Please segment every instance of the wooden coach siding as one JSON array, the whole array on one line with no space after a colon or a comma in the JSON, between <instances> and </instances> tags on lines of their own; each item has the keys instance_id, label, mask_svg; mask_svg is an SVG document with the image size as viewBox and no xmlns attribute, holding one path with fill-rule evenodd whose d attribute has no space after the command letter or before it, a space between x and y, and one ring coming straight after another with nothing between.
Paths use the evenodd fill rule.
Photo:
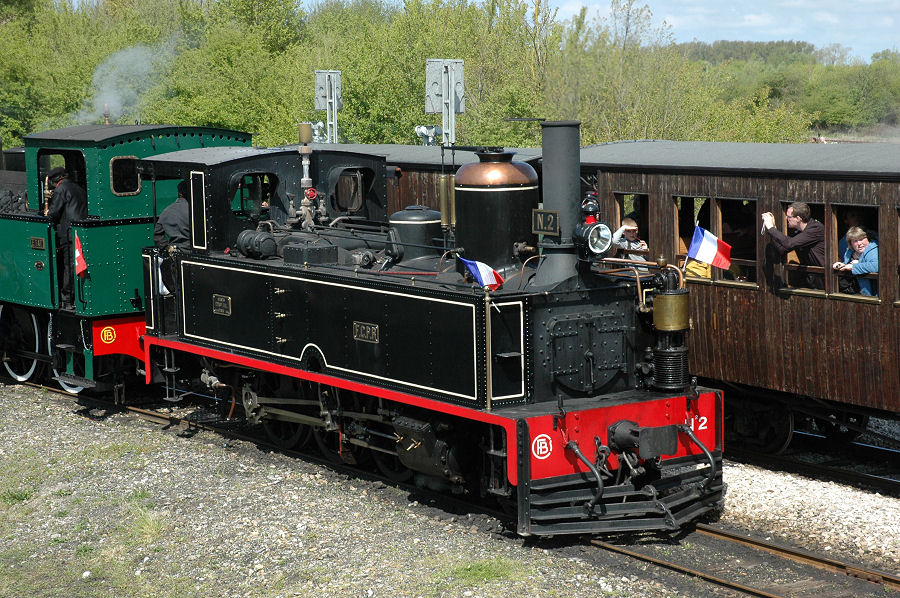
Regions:
<instances>
[{"instance_id":1,"label":"wooden coach siding","mask_svg":"<svg viewBox=\"0 0 900 598\"><path fill-rule=\"evenodd\" d=\"M817 295L775 292L764 272L765 242L757 243L758 286L749 286L707 281L690 282L693 328L690 338L690 371L701 376L895 412L900 411L900 371L896 358L900 350L900 289L898 285L898 208L900 204L900 184L892 181L865 181L714 175L688 175L596 171L598 190L606 214L617 214L616 195L633 193L649 195L650 216L647 235L653 254L661 254L674 263L677 240L673 198L678 196L757 200L757 223L764 211L772 211L781 222L782 201L799 200L826 205L826 238L829 264L836 259L835 231L828 205L877 206L880 262L879 301L861 302ZM721 221L713 210L712 232L721 236Z\"/></svg>"},{"instance_id":2,"label":"wooden coach siding","mask_svg":"<svg viewBox=\"0 0 900 598\"><path fill-rule=\"evenodd\" d=\"M895 357L900 351L900 291L898 287L898 207L900 203L900 184L894 182L713 175L677 175L654 173L585 171L597 177L598 192L606 214L617 214L616 194L648 194L652 218L647 233L652 250L674 262L676 250L676 222L672 199L677 196L757 200L757 223L763 211L771 211L781 218L782 201L802 200L815 204L878 206L880 259L879 302L864 303L827 297L773 292L764 273L765 243L757 243L758 287L690 280L693 329L690 338L690 368L695 375L896 412L900 410L900 372ZM392 213L416 203L438 210L440 170L397 167L396 176L388 177L388 211ZM825 217L826 239L836 238L831 217ZM828 243L828 264L837 259L835 243ZM721 222L713 221L712 231L721 236ZM667 210L666 217L658 217L662 209Z\"/></svg>"},{"instance_id":3,"label":"wooden coach siding","mask_svg":"<svg viewBox=\"0 0 900 598\"><path fill-rule=\"evenodd\" d=\"M395 176L387 176L388 211L389 215L401 210L410 205L425 205L434 210L439 210L439 190L440 172L427 170L409 170L396 167Z\"/></svg>"}]
</instances>

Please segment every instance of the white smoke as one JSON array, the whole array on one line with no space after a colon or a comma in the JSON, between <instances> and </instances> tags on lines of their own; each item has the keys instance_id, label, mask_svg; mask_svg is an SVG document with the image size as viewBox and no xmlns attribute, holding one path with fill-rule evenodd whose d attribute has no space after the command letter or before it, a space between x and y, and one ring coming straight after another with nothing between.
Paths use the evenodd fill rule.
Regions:
<instances>
[{"instance_id":1,"label":"white smoke","mask_svg":"<svg viewBox=\"0 0 900 598\"><path fill-rule=\"evenodd\" d=\"M120 50L108 58L95 69L92 84L94 96L74 118L77 124L93 124L103 122L107 111L111 122L116 122L125 115L130 120L140 120L141 103L146 92L156 83L175 54L175 37L157 46L141 44Z\"/></svg>"}]
</instances>

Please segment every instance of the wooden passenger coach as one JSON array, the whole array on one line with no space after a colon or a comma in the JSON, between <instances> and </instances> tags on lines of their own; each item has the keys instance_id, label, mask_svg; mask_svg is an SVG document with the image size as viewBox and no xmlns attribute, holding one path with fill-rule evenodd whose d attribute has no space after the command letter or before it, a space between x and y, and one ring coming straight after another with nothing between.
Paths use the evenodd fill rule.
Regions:
<instances>
[{"instance_id":1,"label":"wooden passenger coach","mask_svg":"<svg viewBox=\"0 0 900 598\"><path fill-rule=\"evenodd\" d=\"M454 174L458 168L466 164L477 163L479 159L474 151L445 149L442 153L440 146L384 144L313 144L313 148L365 153L384 156L387 172L387 213L392 214L405 208L410 205L424 205L436 210L440 208L439 202L440 176ZM541 152L539 148L510 148L516 155L515 160L526 162L537 168Z\"/></svg>"},{"instance_id":2,"label":"wooden passenger coach","mask_svg":"<svg viewBox=\"0 0 900 598\"><path fill-rule=\"evenodd\" d=\"M781 404L799 412L854 422L870 410L896 414L900 409L900 369L895 358L900 350L900 286L898 282L898 215L900 211L900 144L802 145L643 141L595 145L582 150L582 175L588 186L595 186L607 218L615 224L629 214L639 222L641 237L649 243L651 255L682 264L694 221L734 246L732 270L713 269L709 274L687 272L692 298L693 331L690 337L690 370L699 376L784 393ZM792 201L807 201L814 217L825 224L826 267L800 266L793 252L783 257L768 247L768 237L761 234L761 214L772 211L779 229L786 233L785 210ZM861 225L879 244L879 274L870 276L877 282L877 297L842 292L839 276L829 266L839 259L838 246L850 223ZM828 401L797 401L797 396ZM846 407L858 415L841 414Z\"/></svg>"}]
</instances>

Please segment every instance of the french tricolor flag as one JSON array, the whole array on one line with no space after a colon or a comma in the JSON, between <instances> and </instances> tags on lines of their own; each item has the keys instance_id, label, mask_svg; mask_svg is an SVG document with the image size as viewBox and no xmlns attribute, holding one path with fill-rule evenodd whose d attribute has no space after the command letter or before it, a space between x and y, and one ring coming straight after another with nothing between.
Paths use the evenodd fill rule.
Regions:
<instances>
[{"instance_id":1,"label":"french tricolor flag","mask_svg":"<svg viewBox=\"0 0 900 598\"><path fill-rule=\"evenodd\" d=\"M692 240L688 252L688 257L711 265L723 269L728 269L731 264L730 254L732 246L720 240L713 234L701 227L696 226L694 231Z\"/></svg>"},{"instance_id":2,"label":"french tricolor flag","mask_svg":"<svg viewBox=\"0 0 900 598\"><path fill-rule=\"evenodd\" d=\"M486 286L491 290L495 290L503 284L504 280L498 272L486 264L477 261L467 260L461 257L457 257L465 266L476 282L482 287Z\"/></svg>"}]
</instances>

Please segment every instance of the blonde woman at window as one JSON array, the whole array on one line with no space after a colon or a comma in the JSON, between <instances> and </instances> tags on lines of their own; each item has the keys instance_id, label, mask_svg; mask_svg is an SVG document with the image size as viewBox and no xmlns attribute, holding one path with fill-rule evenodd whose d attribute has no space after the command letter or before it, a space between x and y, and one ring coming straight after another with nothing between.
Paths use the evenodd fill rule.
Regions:
<instances>
[{"instance_id":1,"label":"blonde woman at window","mask_svg":"<svg viewBox=\"0 0 900 598\"><path fill-rule=\"evenodd\" d=\"M855 276L859 286L860 295L877 296L877 280L866 278L861 275L878 272L878 246L875 240L870 241L865 230L855 225L849 229L845 236L848 246L841 261L835 262L832 267L835 271L849 272Z\"/></svg>"}]
</instances>

